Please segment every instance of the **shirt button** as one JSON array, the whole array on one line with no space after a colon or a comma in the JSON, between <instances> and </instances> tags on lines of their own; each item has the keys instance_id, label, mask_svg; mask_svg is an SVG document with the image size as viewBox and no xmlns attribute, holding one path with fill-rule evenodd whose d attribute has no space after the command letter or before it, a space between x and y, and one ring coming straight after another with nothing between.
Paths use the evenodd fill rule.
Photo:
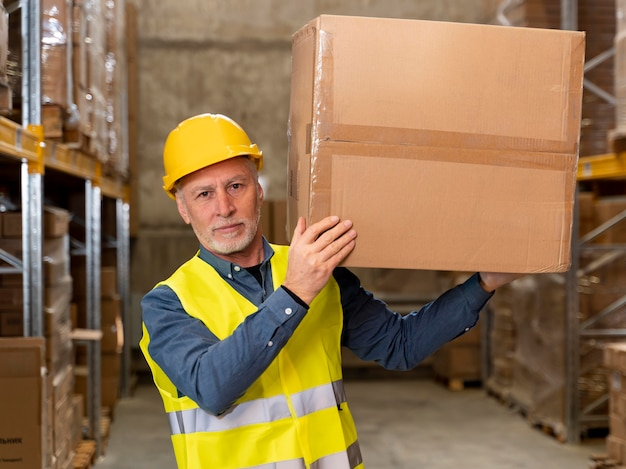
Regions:
<instances>
[{"instance_id":1,"label":"shirt button","mask_svg":"<svg viewBox=\"0 0 626 469\"><path fill-rule=\"evenodd\" d=\"M465 328L465 332L467 332L471 329L469 327L467 328Z\"/></svg>"},{"instance_id":2,"label":"shirt button","mask_svg":"<svg viewBox=\"0 0 626 469\"><path fill-rule=\"evenodd\" d=\"M274 346L273 345L273 341L269 341L267 345L270 347Z\"/></svg>"},{"instance_id":3,"label":"shirt button","mask_svg":"<svg viewBox=\"0 0 626 469\"><path fill-rule=\"evenodd\" d=\"M235 266L234 269L237 273L238 272L241 270L241 267L239 266Z\"/></svg>"},{"instance_id":4,"label":"shirt button","mask_svg":"<svg viewBox=\"0 0 626 469\"><path fill-rule=\"evenodd\" d=\"M231 275L230 273L226 276L230 279L233 279L232 273Z\"/></svg>"},{"instance_id":5,"label":"shirt button","mask_svg":"<svg viewBox=\"0 0 626 469\"><path fill-rule=\"evenodd\" d=\"M285 310L285 314L290 315L291 315L293 311L292 310L291 308L286 308Z\"/></svg>"}]
</instances>

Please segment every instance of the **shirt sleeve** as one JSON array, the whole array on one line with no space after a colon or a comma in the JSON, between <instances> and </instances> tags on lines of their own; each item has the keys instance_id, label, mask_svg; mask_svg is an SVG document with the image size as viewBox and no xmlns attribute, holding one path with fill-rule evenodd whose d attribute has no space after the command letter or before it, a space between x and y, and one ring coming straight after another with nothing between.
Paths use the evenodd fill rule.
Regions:
<instances>
[{"instance_id":1,"label":"shirt sleeve","mask_svg":"<svg viewBox=\"0 0 626 469\"><path fill-rule=\"evenodd\" d=\"M374 361L387 369L398 370L408 370L413 368L447 342L470 330L477 323L480 312L492 295L484 290L479 283L478 274L475 274L462 284L454 287L420 309L403 316L390 310L384 302L376 298L361 286L358 278L346 268L337 268L333 274L341 288L341 299L344 312L344 329L341 343L365 361Z\"/></svg>"},{"instance_id":2,"label":"shirt sleeve","mask_svg":"<svg viewBox=\"0 0 626 469\"><path fill-rule=\"evenodd\" d=\"M308 311L281 288L272 293L256 312L247 317L229 337L220 340L199 320L186 313L174 291L166 286L158 286L142 298L142 317L150 338L148 353L182 394L189 397L205 410L215 415L223 413L234 403L265 370L284 346Z\"/></svg>"}]
</instances>

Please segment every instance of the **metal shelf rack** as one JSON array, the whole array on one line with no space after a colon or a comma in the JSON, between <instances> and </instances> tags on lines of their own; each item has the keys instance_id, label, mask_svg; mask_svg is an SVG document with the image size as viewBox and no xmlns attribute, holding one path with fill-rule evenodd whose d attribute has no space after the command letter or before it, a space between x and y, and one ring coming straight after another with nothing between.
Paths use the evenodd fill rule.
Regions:
<instances>
[{"instance_id":1,"label":"metal shelf rack","mask_svg":"<svg viewBox=\"0 0 626 469\"><path fill-rule=\"evenodd\" d=\"M599 326L600 321L620 311L626 304L626 296L615 301L601 311L593 311L593 316L581 320L581 290L584 286L584 279L596 270L621 258L626 254L626 245L591 243L598 237L626 219L626 211L613 217L580 237L580 215L579 192L577 191L574 211L573 234L571 256L571 266L566 276L565 373L565 420L567 431L567 442L573 444L579 443L584 429L603 425L608 428L608 416L594 414L594 410L606 404L608 396L601 396L581 410L580 403L580 381L584 368L581 362L581 347L587 339L600 342L626 339L626 328L604 328ZM621 153L579 157L577 175L578 182L622 179L626 177L626 154ZM578 29L578 0L561 0L562 29ZM614 107L616 99L611 95L585 78L584 87ZM614 47L587 61L585 68L586 72L615 54ZM595 253L591 261L585 258L586 253Z\"/></svg>"},{"instance_id":2,"label":"metal shelf rack","mask_svg":"<svg viewBox=\"0 0 626 469\"><path fill-rule=\"evenodd\" d=\"M43 305L42 236L43 191L47 170L68 178L77 178L84 182L86 234L84 254L86 258L88 329L99 331L101 326L100 307L100 279L102 222L101 217L103 198L115 199L116 206L116 236L118 287L122 305L122 322L129 324L129 213L130 209L128 183L122 178L104 176L102 164L94 158L68 146L44 140L41 122L41 0L18 0L4 3L9 15L20 15L22 36L22 126L4 117L0 117L0 162L15 162L15 179L19 179L22 203L23 259L16 259L0 249L0 274L21 272L23 280L24 336L44 336ZM89 427L87 436L95 440L97 457L102 456L101 402L100 383L101 369L99 340L89 340L88 345L88 365L89 371L87 404ZM129 379L127 363L122 363L121 389L123 396L127 391ZM129 343L125 340L122 360L127 360ZM123 128L123 140L127 141L127 131ZM127 152L127 143L122 151Z\"/></svg>"}]
</instances>

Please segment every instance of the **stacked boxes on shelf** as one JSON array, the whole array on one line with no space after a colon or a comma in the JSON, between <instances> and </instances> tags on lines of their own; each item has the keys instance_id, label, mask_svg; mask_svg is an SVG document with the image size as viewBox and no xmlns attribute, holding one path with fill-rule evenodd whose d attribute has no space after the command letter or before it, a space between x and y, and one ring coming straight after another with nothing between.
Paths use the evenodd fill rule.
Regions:
<instances>
[{"instance_id":1,"label":"stacked boxes on shelf","mask_svg":"<svg viewBox=\"0 0 626 469\"><path fill-rule=\"evenodd\" d=\"M557 439L562 440L566 435L564 408L564 400L566 395L564 362L565 352L564 320L565 314L565 291L563 287L564 278L563 274L544 274L530 276L517 280L513 287L513 307L512 314L515 324L516 338L513 358L512 383L510 394L511 401L521 410L531 424L538 425L550 430Z\"/></svg>"},{"instance_id":2,"label":"stacked boxes on shelf","mask_svg":"<svg viewBox=\"0 0 626 469\"><path fill-rule=\"evenodd\" d=\"M606 445L608 457L623 465L626 465L626 343L610 343L605 346L604 351L604 364L609 371L609 434L607 437Z\"/></svg>"},{"instance_id":3,"label":"stacked boxes on shelf","mask_svg":"<svg viewBox=\"0 0 626 469\"><path fill-rule=\"evenodd\" d=\"M433 370L438 377L444 379L450 390L458 390L463 389L464 383L482 381L481 338L480 323L468 332L441 347L433 356Z\"/></svg>"},{"instance_id":4,"label":"stacked boxes on shelf","mask_svg":"<svg viewBox=\"0 0 626 469\"><path fill-rule=\"evenodd\" d=\"M5 337L22 336L24 333L23 324L23 320L22 278L21 274L7 274L5 275L0 275L0 297L4 299L0 303L0 336ZM12 256L21 259L22 253L21 228L22 224L21 217L21 212L5 212L0 214L0 225L1 229L0 234L0 249Z\"/></svg>"},{"instance_id":5,"label":"stacked boxes on shelf","mask_svg":"<svg viewBox=\"0 0 626 469\"><path fill-rule=\"evenodd\" d=\"M121 300L117 286L116 268L103 266L100 273L101 285L101 300L100 305L102 338L101 343L101 370L100 385L101 405L105 414L112 418L119 395L121 356L123 344L123 327L121 311ZM77 327L82 328L87 327L87 316L84 281L86 274L85 267L79 262L74 262L72 268L73 275L76 280L75 300L77 308ZM84 396L84 401L87 405L86 397L88 372L86 368L88 357L84 348L78 347L76 351L76 362L80 369L76 376L75 390L77 394Z\"/></svg>"},{"instance_id":6,"label":"stacked boxes on shelf","mask_svg":"<svg viewBox=\"0 0 626 469\"><path fill-rule=\"evenodd\" d=\"M120 159L121 105L119 89L120 57L117 37L121 26L121 13L117 1L93 0L89 1L75 0L73 4L72 19L73 54L72 71L74 83L73 96L78 112L78 132L83 141L83 149L105 163L111 163L118 172L125 175L127 170Z\"/></svg>"},{"instance_id":7,"label":"stacked boxes on shelf","mask_svg":"<svg viewBox=\"0 0 626 469\"><path fill-rule=\"evenodd\" d=\"M128 175L128 164L122 151L122 95L120 91L121 75L125 69L120 51L121 42L117 39L122 33L124 25L122 12L115 0L41 0L41 88L42 124L46 140L53 144L64 144L80 150L101 162L109 174L124 177ZM8 48L8 59L6 69L7 82L13 97L13 105L8 108L2 104L3 65L0 61L0 112L13 120L21 121L23 50L20 14L19 10L6 17L8 38L1 47ZM0 22L0 43L3 36L3 23Z\"/></svg>"},{"instance_id":8,"label":"stacked boxes on shelf","mask_svg":"<svg viewBox=\"0 0 626 469\"><path fill-rule=\"evenodd\" d=\"M63 135L65 115L71 108L67 88L72 86L71 78L67 73L67 66L69 54L71 49L68 44L69 38L67 2L56 0L42 0L41 5L42 22L41 43L41 88L42 122L46 138L62 140Z\"/></svg>"},{"instance_id":9,"label":"stacked boxes on shelf","mask_svg":"<svg viewBox=\"0 0 626 469\"><path fill-rule=\"evenodd\" d=\"M45 440L50 433L46 427L50 420L46 414L45 397L46 393L45 364L45 342L43 338L0 338L0 406L2 418L0 420L0 433L2 440L0 447L0 460L3 466L34 469L51 467L51 460L46 453L47 444Z\"/></svg>"},{"instance_id":10,"label":"stacked boxes on shelf","mask_svg":"<svg viewBox=\"0 0 626 469\"><path fill-rule=\"evenodd\" d=\"M482 357L481 322L469 331L448 343L435 352L433 356L433 370L438 378L443 379L450 390L459 390L464 388L464 383L469 382L478 382L482 380ZM461 273L452 275L452 284L458 284L465 280L468 274L462 275Z\"/></svg>"},{"instance_id":11,"label":"stacked boxes on shelf","mask_svg":"<svg viewBox=\"0 0 626 469\"><path fill-rule=\"evenodd\" d=\"M41 367L44 371L41 389L44 408L36 417L44 427L45 438L40 449L45 465L39 467L70 468L72 464L74 449L81 438L81 430L75 415L81 415L80 401L74 394L74 350L71 335L72 325L71 320L73 283L70 271L69 231L70 215L66 210L55 207L44 207L43 224L43 275L44 337L40 339L44 354ZM8 274L0 276L0 295L11 300L2 303L0 336L16 336L9 344L29 343L30 339L22 338L24 331L22 274ZM17 211L0 213L3 236L0 240L0 248L17 258L22 258L22 213ZM15 358L9 353L5 354L3 349L0 353L0 363ZM15 406L14 401L4 400L4 402Z\"/></svg>"},{"instance_id":12,"label":"stacked boxes on shelf","mask_svg":"<svg viewBox=\"0 0 626 469\"><path fill-rule=\"evenodd\" d=\"M490 304L493 314L490 345L488 389L523 410L529 421L551 429L558 438L565 438L565 416L566 380L564 363L566 345L564 331L566 308L565 300L566 280L563 274L543 274L525 277L498 291ZM610 250L584 250L581 255L585 265L594 265L594 269L584 269L578 285L581 324L593 321L593 329L617 329L625 327L623 314L608 314L614 304L626 295L626 261L617 250L613 255ZM581 410L594 417L584 424L582 431L607 427L609 409L602 397L608 393L607 370L603 363L603 340L583 338L579 343L580 375L578 380L579 404ZM589 192L581 192L578 197L580 220L580 237L626 210L626 198L619 196L602 196ZM594 239L593 243L606 245L626 243L626 230L622 221Z\"/></svg>"},{"instance_id":13,"label":"stacked boxes on shelf","mask_svg":"<svg viewBox=\"0 0 626 469\"><path fill-rule=\"evenodd\" d=\"M510 284L499 289L488 305L490 324L488 334L489 338L488 355L490 372L486 378L485 385L489 392L506 401L509 398L513 380L514 356L516 344L516 327L513 315L514 307L514 301Z\"/></svg>"}]
</instances>

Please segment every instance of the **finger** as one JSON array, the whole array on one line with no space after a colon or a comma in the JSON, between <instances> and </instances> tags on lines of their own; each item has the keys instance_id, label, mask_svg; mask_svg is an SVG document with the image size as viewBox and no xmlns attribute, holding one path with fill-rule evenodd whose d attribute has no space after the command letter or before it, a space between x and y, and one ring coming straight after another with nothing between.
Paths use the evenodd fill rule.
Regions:
<instances>
[{"instance_id":1,"label":"finger","mask_svg":"<svg viewBox=\"0 0 626 469\"><path fill-rule=\"evenodd\" d=\"M346 234L352 227L352 221L348 220L344 220L343 222L337 224L324 232L316 239L315 244L319 250L323 250L327 246L334 242L342 236Z\"/></svg>"},{"instance_id":2,"label":"finger","mask_svg":"<svg viewBox=\"0 0 626 469\"><path fill-rule=\"evenodd\" d=\"M342 262L354 249L356 245L355 239L352 239L338 250L336 250L332 256L325 261L332 266L332 270Z\"/></svg>"},{"instance_id":3,"label":"finger","mask_svg":"<svg viewBox=\"0 0 626 469\"><path fill-rule=\"evenodd\" d=\"M355 230L350 230L337 238L322 249L320 253L321 258L326 262L336 262L337 264L351 252L355 248L357 234Z\"/></svg>"},{"instance_id":4,"label":"finger","mask_svg":"<svg viewBox=\"0 0 626 469\"><path fill-rule=\"evenodd\" d=\"M310 226L309 227L304 234L311 243L317 240L321 234L326 232L335 226L339 223L339 217L335 216L329 216Z\"/></svg>"},{"instance_id":5,"label":"finger","mask_svg":"<svg viewBox=\"0 0 626 469\"><path fill-rule=\"evenodd\" d=\"M302 235L302 234L305 230L306 226L306 222L304 218L303 217L299 217L297 221L297 223L294 229L292 238L290 244L296 244L299 239Z\"/></svg>"}]
</instances>

